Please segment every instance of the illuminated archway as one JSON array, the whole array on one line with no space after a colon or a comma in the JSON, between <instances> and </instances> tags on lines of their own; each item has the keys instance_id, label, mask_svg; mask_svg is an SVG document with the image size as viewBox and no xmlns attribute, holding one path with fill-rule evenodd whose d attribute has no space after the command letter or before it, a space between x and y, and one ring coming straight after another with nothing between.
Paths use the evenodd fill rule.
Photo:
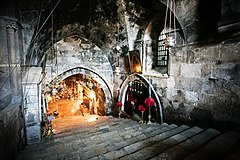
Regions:
<instances>
[{"instance_id":1,"label":"illuminated archway","mask_svg":"<svg viewBox=\"0 0 240 160\"><path fill-rule=\"evenodd\" d=\"M96 72L90 69L82 67L77 67L72 69L71 69L64 72L60 74L53 79L51 81L47 86L48 90L50 89L52 92L52 88L49 86L53 86L56 85L56 81L58 83L63 81L65 79L73 75L79 74L83 75L87 75L87 76L92 78L93 81L97 82L100 87L103 91L105 95L106 99L106 104L105 115L113 114L112 113L112 93L110 89L110 88L105 80Z\"/></svg>"}]
</instances>

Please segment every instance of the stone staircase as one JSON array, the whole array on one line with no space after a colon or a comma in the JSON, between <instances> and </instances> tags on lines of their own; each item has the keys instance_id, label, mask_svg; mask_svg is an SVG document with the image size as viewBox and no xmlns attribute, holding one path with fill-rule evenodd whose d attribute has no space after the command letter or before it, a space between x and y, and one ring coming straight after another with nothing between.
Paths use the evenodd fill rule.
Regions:
<instances>
[{"instance_id":1,"label":"stone staircase","mask_svg":"<svg viewBox=\"0 0 240 160\"><path fill-rule=\"evenodd\" d=\"M155 160L197 160L228 159L235 160L240 159L239 151L240 152L239 142L240 140L240 134L230 131L222 133L214 129L203 129L195 126L191 127L184 125L178 126L174 124L159 124L153 123L149 125L145 124L140 124L137 122L129 119L115 118L110 116L96 117L96 121L83 123L80 124L76 127L72 127L71 124L65 126L64 131L59 132L51 138L44 140L40 143L27 146L24 151L19 154L18 160L31 160L46 159L51 160L68 159L88 159L97 160L114 159L131 160L135 159L140 160L148 159Z\"/></svg>"}]
</instances>

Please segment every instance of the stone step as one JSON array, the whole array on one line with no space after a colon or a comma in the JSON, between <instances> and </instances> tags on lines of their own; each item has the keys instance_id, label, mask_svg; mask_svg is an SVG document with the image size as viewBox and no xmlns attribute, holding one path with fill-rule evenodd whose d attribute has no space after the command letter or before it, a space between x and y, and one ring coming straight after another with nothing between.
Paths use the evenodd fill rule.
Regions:
<instances>
[{"instance_id":1,"label":"stone step","mask_svg":"<svg viewBox=\"0 0 240 160\"><path fill-rule=\"evenodd\" d=\"M31 154L32 155L28 155L27 159L32 159L33 157L37 159L43 159L43 158L47 152L50 153L54 153L57 155L57 159L61 158L60 159L64 158L64 154L60 154L62 153L67 152L73 152L72 150L78 151L78 155L79 153L83 159L86 159L97 155L102 154L107 152L109 148L113 147L113 145L115 145L115 149L121 147L122 147L134 142L139 141L135 136L140 133L142 134L147 133L153 133L157 134L156 129L157 126L158 130L164 127L167 127L171 129L176 127L176 125L169 125L165 124L152 126L151 127L147 125L139 125L138 123L138 127L135 126L119 129L123 131L119 132L115 131L109 133L105 133L99 134L96 138L96 136L89 137L89 138L74 140L64 143L53 143L49 144L49 143L44 144L45 146L44 148L42 144L41 147L28 150ZM68 151L68 148L71 148L71 151ZM130 136L125 136L127 135L132 135Z\"/></svg>"},{"instance_id":2,"label":"stone step","mask_svg":"<svg viewBox=\"0 0 240 160\"><path fill-rule=\"evenodd\" d=\"M171 160L181 160L188 156L189 155L194 152L204 144L206 143L220 134L220 132L214 129L207 129L200 133L175 146L173 147L168 149L162 153L157 156L153 158L150 159L153 160L166 159Z\"/></svg>"},{"instance_id":3,"label":"stone step","mask_svg":"<svg viewBox=\"0 0 240 160\"><path fill-rule=\"evenodd\" d=\"M178 126L174 124L161 124L153 123L150 125L138 123L129 119L116 118L112 117L99 117L99 119L89 124L81 124L76 126L72 124L75 128L68 127L63 129L69 129L69 133L63 133L55 137L51 140L45 141L41 143L27 146L25 150L18 156L18 160L23 160L27 159L31 160L46 159L56 160L61 159L90 159L94 160L117 159L148 159L155 160L159 159L176 160L181 160L185 158L187 160L219 158L217 155L221 155L229 149L240 138L239 134L232 132L227 132L223 134L216 130L212 129L204 130L198 127Z\"/></svg>"},{"instance_id":4,"label":"stone step","mask_svg":"<svg viewBox=\"0 0 240 160\"><path fill-rule=\"evenodd\" d=\"M69 142L55 144L54 146L47 147L47 151L50 152L54 152L56 149L60 153L65 151L64 147L69 147L75 149L73 150L77 150L81 147L81 151L78 152L80 153L84 153L84 155L80 157L87 159L96 155L97 154L102 154L106 153L109 149L109 148L113 148L118 149L116 148L122 147L134 142L138 141L140 140L136 138L137 135L142 134L141 131L144 133L153 132L152 130L147 130L139 129L142 127L138 125L138 127L134 126L121 129L125 131L111 131L113 132L103 133L98 135L83 139L71 140L69 140ZM161 125L163 127L167 127L171 128L172 127L176 127L176 125L171 125L170 127L166 124L159 125L158 123L158 129L161 129ZM156 128L147 126L145 124L145 128L146 127L156 130Z\"/></svg>"},{"instance_id":5,"label":"stone step","mask_svg":"<svg viewBox=\"0 0 240 160\"><path fill-rule=\"evenodd\" d=\"M128 120L130 119L125 119L121 121L121 119L117 119L119 120L114 123L110 122L106 124L102 124L94 126L91 126L91 129L87 126L83 128L79 128L75 129L74 133L67 135L59 137L60 136L55 136L54 139L55 142L62 141L72 141L74 138L74 136L76 140L80 139L84 139L90 137L102 134L103 133L109 133L109 132L118 130L118 132L122 132L126 130L129 130L135 127L141 130L142 130L144 125L142 126L140 127L138 123L136 121ZM156 128L159 127L159 124L154 124L150 126L152 127L152 130L155 126ZM145 129L151 129L145 125Z\"/></svg>"},{"instance_id":6,"label":"stone step","mask_svg":"<svg viewBox=\"0 0 240 160\"><path fill-rule=\"evenodd\" d=\"M98 126L92 127L92 129L88 130L86 129L88 128L80 129L76 132L75 133L70 135L66 135L63 137L53 137L55 138L55 142L62 141L71 141L75 139L75 140L82 139L86 139L93 136L97 136L101 134L114 132L119 128L119 129L124 128L128 128L136 126L138 126L138 124L136 123L126 123L128 124L118 125L112 126L111 124Z\"/></svg>"},{"instance_id":7,"label":"stone step","mask_svg":"<svg viewBox=\"0 0 240 160\"><path fill-rule=\"evenodd\" d=\"M142 132L151 132L152 130L156 130L156 127L161 129L161 126L169 126L166 124L161 124L163 125L155 124L154 126L154 124L150 127L146 125L139 125L138 123L128 119L129 120L124 120L122 121L127 121L123 124L118 126L116 125L109 125L109 131L108 129L109 132L104 131L104 132L95 131L94 134L95 135L83 132L79 132L79 134L75 134L55 139L51 142L47 143L43 143L40 145L34 145L35 147L32 145L27 147L26 151L33 153L35 153L36 158L39 150L45 151L44 150L48 152L53 152L56 150L61 153L62 150L64 152L66 147L76 148L81 148L81 151L86 151L99 145L100 147L104 146L109 145L109 142L119 143L124 142L128 138L134 137L141 133ZM120 133L120 136L117 134ZM101 126L99 129L101 130ZM131 137L127 136L131 135ZM109 137L111 137L110 141ZM38 158L42 158L41 156Z\"/></svg>"},{"instance_id":8,"label":"stone step","mask_svg":"<svg viewBox=\"0 0 240 160\"><path fill-rule=\"evenodd\" d=\"M93 159L98 157L100 158L107 157L112 157L113 154L115 159L117 154L120 153L121 153L125 150L124 148L126 147L147 139L150 137L145 135L147 135L153 133L156 135L172 129L177 127L176 125L172 125L162 124L163 125L159 125L158 129L150 130L145 130L134 132L129 132L128 136L127 137L125 133L119 133L119 137L123 140L119 141L115 141L114 139L111 139L98 145L101 146L105 146L108 152L106 153L101 153L99 157L99 155L94 155L97 157L93 157L94 153L85 154L82 158L85 159L93 158ZM97 148L98 146L97 144L96 146L92 146L93 148ZM152 128L154 127L149 127L149 126L147 127Z\"/></svg>"},{"instance_id":9,"label":"stone step","mask_svg":"<svg viewBox=\"0 0 240 160\"><path fill-rule=\"evenodd\" d=\"M103 117L99 117L96 121L85 123L87 124L83 123L81 125L75 124L70 125L65 127L64 131L61 132L56 134L55 138L59 138L68 136L80 133L87 132L93 132L93 133L101 127L106 125L110 126L129 125L137 122L133 121L129 122L130 124L124 122L127 121L123 119L123 120L117 118L113 118L104 116Z\"/></svg>"},{"instance_id":10,"label":"stone step","mask_svg":"<svg viewBox=\"0 0 240 160\"><path fill-rule=\"evenodd\" d=\"M35 148L37 150L39 147L42 148L48 147L52 145L54 145L58 142L56 141L58 138L60 142L64 141L64 139L68 139L68 137L73 137L79 134L79 133L83 133L87 131L88 130L92 130L90 129L95 127L85 126L83 128L82 124L78 125L77 127L73 128L75 126L72 124L65 128L65 133L63 134L59 133L53 137L52 137L48 139L43 139L40 143L36 144L32 144L26 147L25 150L25 151L29 149L32 150ZM104 122L108 122L109 117L102 116L100 119L99 123L101 122L106 123ZM95 124L91 124L93 125L97 125L96 122ZM78 132L75 131L77 130Z\"/></svg>"},{"instance_id":11,"label":"stone step","mask_svg":"<svg viewBox=\"0 0 240 160\"><path fill-rule=\"evenodd\" d=\"M189 138L197 134L202 131L202 129L198 127L194 127L190 128L184 125L177 128L176 129L178 130L172 130L168 132L165 132L157 137L153 139L153 143L151 145L145 146L140 150L128 155L121 158L119 158L123 160L130 159L149 159L157 155L167 149L172 147Z\"/></svg>"},{"instance_id":12,"label":"stone step","mask_svg":"<svg viewBox=\"0 0 240 160\"><path fill-rule=\"evenodd\" d=\"M88 126L83 127L85 128L78 127L80 128L75 129L75 131L71 131L72 133L60 137L54 136L55 137L51 140L48 140L44 141L39 144L35 144L28 146L27 146L25 150L31 150L32 153L35 150L46 148L50 148L53 146L64 144L67 146L68 144L73 142L80 143L81 143L86 139L85 141L88 141L94 139L96 142L97 140L97 136L100 135L105 132L106 128L103 127L104 124L102 123L100 124L93 124L95 125L90 127ZM117 125L113 124L113 122L109 123L108 128L112 128L109 130L113 130L115 132L116 128L122 127L125 128L136 126L138 126L138 123L134 121L130 120L118 119L115 118L114 121L118 123ZM107 122L110 120L105 119L105 122ZM87 139L90 137L91 137L91 139ZM127 123L125 122L126 120L127 122ZM77 133L76 131L77 129Z\"/></svg>"},{"instance_id":13,"label":"stone step","mask_svg":"<svg viewBox=\"0 0 240 160\"><path fill-rule=\"evenodd\" d=\"M235 143L240 139L240 134L232 131L228 131L220 135L211 141L201 148L184 159L185 160L190 160L194 159L197 160L216 159L221 159L234 144ZM238 158L240 158L239 156Z\"/></svg>"}]
</instances>

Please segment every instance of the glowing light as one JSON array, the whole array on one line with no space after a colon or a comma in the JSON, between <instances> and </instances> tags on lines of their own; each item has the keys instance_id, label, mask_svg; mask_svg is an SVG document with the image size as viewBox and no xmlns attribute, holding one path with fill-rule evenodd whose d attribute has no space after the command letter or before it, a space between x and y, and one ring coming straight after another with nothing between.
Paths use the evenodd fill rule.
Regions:
<instances>
[{"instance_id":1,"label":"glowing light","mask_svg":"<svg viewBox=\"0 0 240 160\"><path fill-rule=\"evenodd\" d=\"M95 93L96 92L92 91L89 93L90 98L93 99L95 98Z\"/></svg>"},{"instance_id":2,"label":"glowing light","mask_svg":"<svg viewBox=\"0 0 240 160\"><path fill-rule=\"evenodd\" d=\"M141 65L137 65L139 66L136 66L135 70L136 68L136 72L141 72Z\"/></svg>"},{"instance_id":3,"label":"glowing light","mask_svg":"<svg viewBox=\"0 0 240 160\"><path fill-rule=\"evenodd\" d=\"M48 97L48 101L52 101L53 98L50 96Z\"/></svg>"},{"instance_id":4,"label":"glowing light","mask_svg":"<svg viewBox=\"0 0 240 160\"><path fill-rule=\"evenodd\" d=\"M92 122L97 120L98 118L98 116L96 115L91 116L90 118L88 118L87 122Z\"/></svg>"}]
</instances>

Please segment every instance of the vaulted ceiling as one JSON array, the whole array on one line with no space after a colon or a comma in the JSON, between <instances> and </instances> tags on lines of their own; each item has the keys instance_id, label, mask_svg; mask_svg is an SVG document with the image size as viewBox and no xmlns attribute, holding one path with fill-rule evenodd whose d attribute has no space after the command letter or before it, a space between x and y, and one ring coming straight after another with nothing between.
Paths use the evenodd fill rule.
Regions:
<instances>
[{"instance_id":1,"label":"vaulted ceiling","mask_svg":"<svg viewBox=\"0 0 240 160\"><path fill-rule=\"evenodd\" d=\"M151 35L155 38L159 35L164 26L166 8L165 1L153 0L150 1L142 0L73 0L69 1L63 0L5 0L6 6L13 1L15 9L15 17L19 19L21 24L27 24L27 25L33 33L26 57L31 57L32 53L38 60L36 61L41 61L44 52L48 50L53 44L67 37L75 35L81 38L83 38L94 44L103 50L114 50L113 46L119 41L125 45L128 39L127 34L126 23L124 15L128 14L129 18L130 24L136 25L140 27L140 30L144 31L151 22L152 24L152 30L155 35ZM176 26L180 26L178 22Z\"/></svg>"},{"instance_id":2,"label":"vaulted ceiling","mask_svg":"<svg viewBox=\"0 0 240 160\"><path fill-rule=\"evenodd\" d=\"M56 42L69 36L75 35L86 38L90 42L102 49L113 49L112 47L120 37L122 41L127 39L125 19L124 14L127 13L130 17L131 24L136 24L140 26L144 29L153 19L157 19L154 22L156 27L155 30L159 30L159 24L164 22L165 13L166 7L163 3L156 0L151 1L139 0L86 0L81 1L77 0L65 1L67 0L16 0L15 5L17 13L16 14L23 23L33 22L32 24L34 28L34 35L30 46L29 55L33 52L41 58L43 53L53 44L52 40Z\"/></svg>"}]
</instances>

